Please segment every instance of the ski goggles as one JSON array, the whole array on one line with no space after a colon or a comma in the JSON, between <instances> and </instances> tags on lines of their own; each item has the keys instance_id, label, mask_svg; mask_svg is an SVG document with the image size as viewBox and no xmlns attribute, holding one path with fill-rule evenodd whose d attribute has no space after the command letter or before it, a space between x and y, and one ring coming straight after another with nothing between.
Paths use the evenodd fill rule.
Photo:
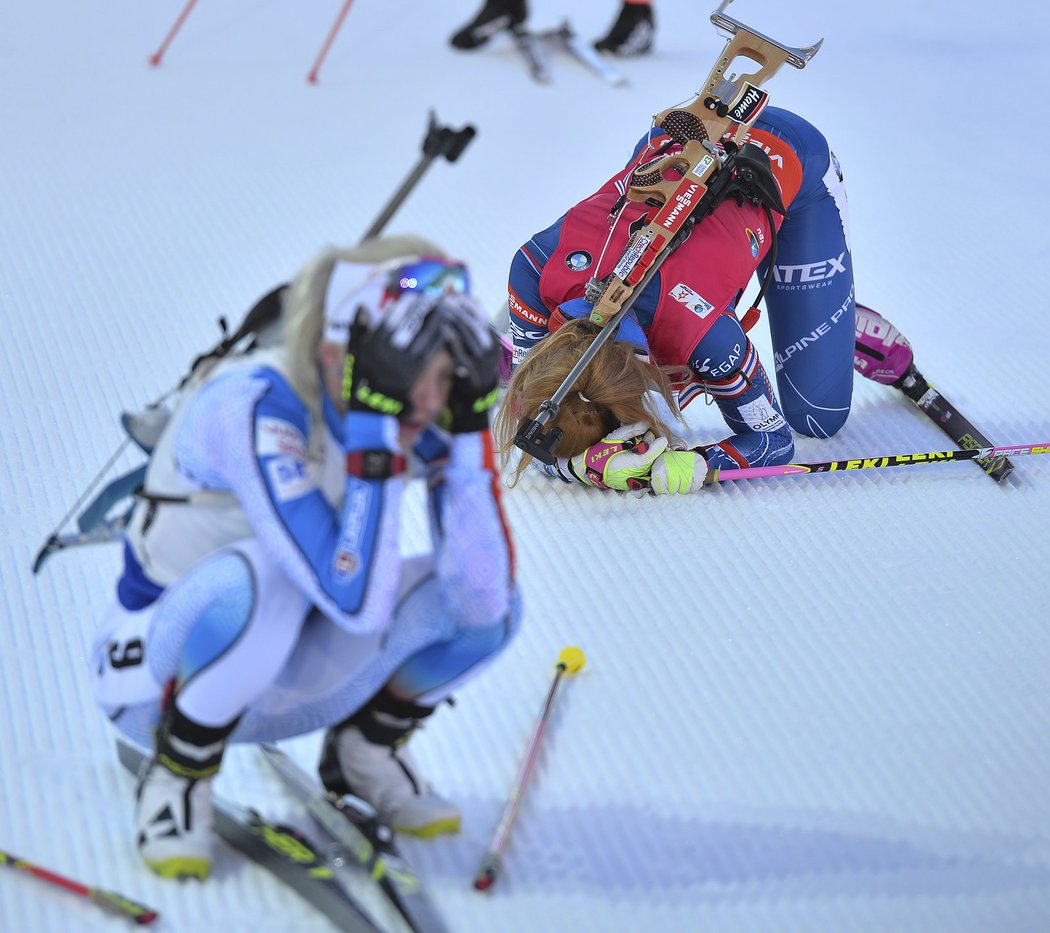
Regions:
<instances>
[{"instance_id":1,"label":"ski goggles","mask_svg":"<svg viewBox=\"0 0 1050 933\"><path fill-rule=\"evenodd\" d=\"M422 258L399 266L392 272L388 288L392 297L406 291L420 292L431 295L470 293L469 273L462 263L435 258Z\"/></svg>"},{"instance_id":2,"label":"ski goggles","mask_svg":"<svg viewBox=\"0 0 1050 933\"><path fill-rule=\"evenodd\" d=\"M434 257L419 257L408 260L403 258L378 265L338 261L333 267L326 290L324 316L325 322L324 339L329 342L346 341L350 327L362 307L370 314L381 314L384 308L406 291L434 295L470 293L469 271L462 262Z\"/></svg>"}]
</instances>

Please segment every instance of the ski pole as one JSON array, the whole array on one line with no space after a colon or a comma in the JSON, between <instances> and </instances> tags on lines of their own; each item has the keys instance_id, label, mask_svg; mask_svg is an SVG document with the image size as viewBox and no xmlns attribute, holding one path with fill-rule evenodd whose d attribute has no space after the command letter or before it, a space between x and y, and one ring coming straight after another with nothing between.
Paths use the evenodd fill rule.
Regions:
<instances>
[{"instance_id":1,"label":"ski pole","mask_svg":"<svg viewBox=\"0 0 1050 933\"><path fill-rule=\"evenodd\" d=\"M157 912L145 906L132 901L117 893L102 888L84 885L3 851L0 851L0 862L14 869L20 870L86 898L109 912L132 920L141 925L152 924L158 917Z\"/></svg>"},{"instance_id":2,"label":"ski pole","mask_svg":"<svg viewBox=\"0 0 1050 933\"><path fill-rule=\"evenodd\" d=\"M455 162L476 134L475 128L469 124L455 131L449 127L438 124L433 110L431 110L426 134L422 146L422 157L362 237L362 242L377 237L403 201L415 186L431 163L440 156L444 156L449 162Z\"/></svg>"},{"instance_id":3,"label":"ski pole","mask_svg":"<svg viewBox=\"0 0 1050 933\"><path fill-rule=\"evenodd\" d=\"M194 7L197 0L189 0L159 47L149 58L149 63L156 68L160 64L162 57Z\"/></svg>"},{"instance_id":4,"label":"ski pole","mask_svg":"<svg viewBox=\"0 0 1050 933\"><path fill-rule=\"evenodd\" d=\"M1001 457L1050 453L1050 442L1032 444L891 455L808 463L796 463L773 466L715 470L712 482L716 483L725 480L740 480L819 473L839 472L966 460L982 460Z\"/></svg>"},{"instance_id":5,"label":"ski pole","mask_svg":"<svg viewBox=\"0 0 1050 933\"><path fill-rule=\"evenodd\" d=\"M560 652L555 668L556 672L550 687L540 716L534 728L502 815L489 848L482 860L473 882L474 888L480 891L488 890L495 882L501 870L503 852L507 843L512 825L516 817L528 779L537 756L541 739L544 733L562 677L566 673L572 674L582 669L586 661L584 653L579 647L566 647Z\"/></svg>"},{"instance_id":6,"label":"ski pole","mask_svg":"<svg viewBox=\"0 0 1050 933\"><path fill-rule=\"evenodd\" d=\"M343 5L307 77L309 83L316 84L318 80L318 72L348 12L353 0L345 0Z\"/></svg>"}]
</instances>

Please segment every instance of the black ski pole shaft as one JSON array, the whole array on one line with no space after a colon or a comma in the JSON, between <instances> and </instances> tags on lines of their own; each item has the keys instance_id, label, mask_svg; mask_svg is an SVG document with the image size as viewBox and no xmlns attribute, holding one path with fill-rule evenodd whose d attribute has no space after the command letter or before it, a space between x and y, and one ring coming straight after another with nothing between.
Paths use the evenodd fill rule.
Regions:
<instances>
[{"instance_id":1,"label":"black ski pole shaft","mask_svg":"<svg viewBox=\"0 0 1050 933\"><path fill-rule=\"evenodd\" d=\"M159 916L156 911L116 893L99 887L89 886L68 878L6 852L0 850L0 862L14 869L19 870L85 898L111 913L130 919L141 925L152 924Z\"/></svg>"},{"instance_id":2,"label":"black ski pole shaft","mask_svg":"<svg viewBox=\"0 0 1050 933\"><path fill-rule=\"evenodd\" d=\"M806 463L792 463L772 466L724 469L716 470L712 482L790 476L819 473L842 472L968 460L982 460L1010 456L1050 454L1050 442L983 448L884 455L872 457L859 457L822 462Z\"/></svg>"},{"instance_id":3,"label":"black ski pole shaft","mask_svg":"<svg viewBox=\"0 0 1050 933\"><path fill-rule=\"evenodd\" d=\"M91 481L88 486L78 497L74 504L66 513L48 537L35 556L32 568L32 573L37 574L48 556L55 551L67 546L69 542L63 542L61 535L62 530L78 511L87 501L92 492L99 486L106 475L130 444L130 437L125 437L118 445L116 449L102 468Z\"/></svg>"},{"instance_id":4,"label":"black ski pole shaft","mask_svg":"<svg viewBox=\"0 0 1050 933\"><path fill-rule=\"evenodd\" d=\"M411 192L434 160L442 156L450 162L456 161L476 134L475 128L469 124L457 130L438 124L433 111L431 111L426 136L423 141L421 158L362 237L362 242L373 239L379 235L401 204Z\"/></svg>"}]
</instances>

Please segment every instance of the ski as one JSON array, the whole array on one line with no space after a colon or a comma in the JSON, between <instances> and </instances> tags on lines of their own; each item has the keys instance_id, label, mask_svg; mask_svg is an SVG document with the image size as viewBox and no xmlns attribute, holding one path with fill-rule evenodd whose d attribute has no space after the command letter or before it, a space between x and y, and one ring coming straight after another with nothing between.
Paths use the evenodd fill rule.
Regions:
<instances>
[{"instance_id":1,"label":"ski","mask_svg":"<svg viewBox=\"0 0 1050 933\"><path fill-rule=\"evenodd\" d=\"M270 821L253 809L237 805L215 796L213 800L215 830L219 837L295 891L324 915L338 928L353 933L383 933L382 928L375 923L341 882L332 865L313 842L297 829ZM141 749L123 740L117 739L118 759L128 771L137 776L147 755Z\"/></svg>"},{"instance_id":2,"label":"ski","mask_svg":"<svg viewBox=\"0 0 1050 933\"><path fill-rule=\"evenodd\" d=\"M978 430L935 388L931 385L912 362L904 376L892 385L898 388L925 414L932 420L963 450L977 450L996 446ZM1001 482L1013 472L1014 466L1004 455L974 460L983 470L997 482Z\"/></svg>"},{"instance_id":3,"label":"ski","mask_svg":"<svg viewBox=\"0 0 1050 933\"><path fill-rule=\"evenodd\" d=\"M625 76L607 63L605 59L587 43L581 40L571 27L569 21L565 19L559 28L539 33L538 38L560 48L601 79L612 86L623 86L628 83Z\"/></svg>"},{"instance_id":4,"label":"ski","mask_svg":"<svg viewBox=\"0 0 1050 933\"><path fill-rule=\"evenodd\" d=\"M524 60L531 77L537 82L545 84L551 82L552 76L546 52L536 36L519 26L510 30L515 46Z\"/></svg>"},{"instance_id":5,"label":"ski","mask_svg":"<svg viewBox=\"0 0 1050 933\"><path fill-rule=\"evenodd\" d=\"M260 747L264 756L289 791L307 810L322 830L372 877L415 933L447 933L446 925L424 892L418 875L400 855L394 842L392 829L379 819L374 809L364 801L352 796L340 797L326 790L282 750L272 745L264 745Z\"/></svg>"}]
</instances>

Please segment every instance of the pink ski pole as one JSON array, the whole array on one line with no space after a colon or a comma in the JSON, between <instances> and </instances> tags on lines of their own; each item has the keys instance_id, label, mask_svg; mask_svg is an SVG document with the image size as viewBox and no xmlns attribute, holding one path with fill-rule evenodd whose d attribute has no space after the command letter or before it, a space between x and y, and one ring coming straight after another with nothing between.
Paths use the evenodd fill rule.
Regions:
<instances>
[{"instance_id":1,"label":"pink ski pole","mask_svg":"<svg viewBox=\"0 0 1050 933\"><path fill-rule=\"evenodd\" d=\"M309 83L316 84L318 80L318 72L348 12L353 0L345 0L344 4L337 17L308 75L307 79Z\"/></svg>"},{"instance_id":2,"label":"pink ski pole","mask_svg":"<svg viewBox=\"0 0 1050 933\"><path fill-rule=\"evenodd\" d=\"M150 64L155 67L159 65L164 54L170 44L197 2L197 0L188 0L188 2L156 52L151 55L149 59Z\"/></svg>"}]
</instances>

